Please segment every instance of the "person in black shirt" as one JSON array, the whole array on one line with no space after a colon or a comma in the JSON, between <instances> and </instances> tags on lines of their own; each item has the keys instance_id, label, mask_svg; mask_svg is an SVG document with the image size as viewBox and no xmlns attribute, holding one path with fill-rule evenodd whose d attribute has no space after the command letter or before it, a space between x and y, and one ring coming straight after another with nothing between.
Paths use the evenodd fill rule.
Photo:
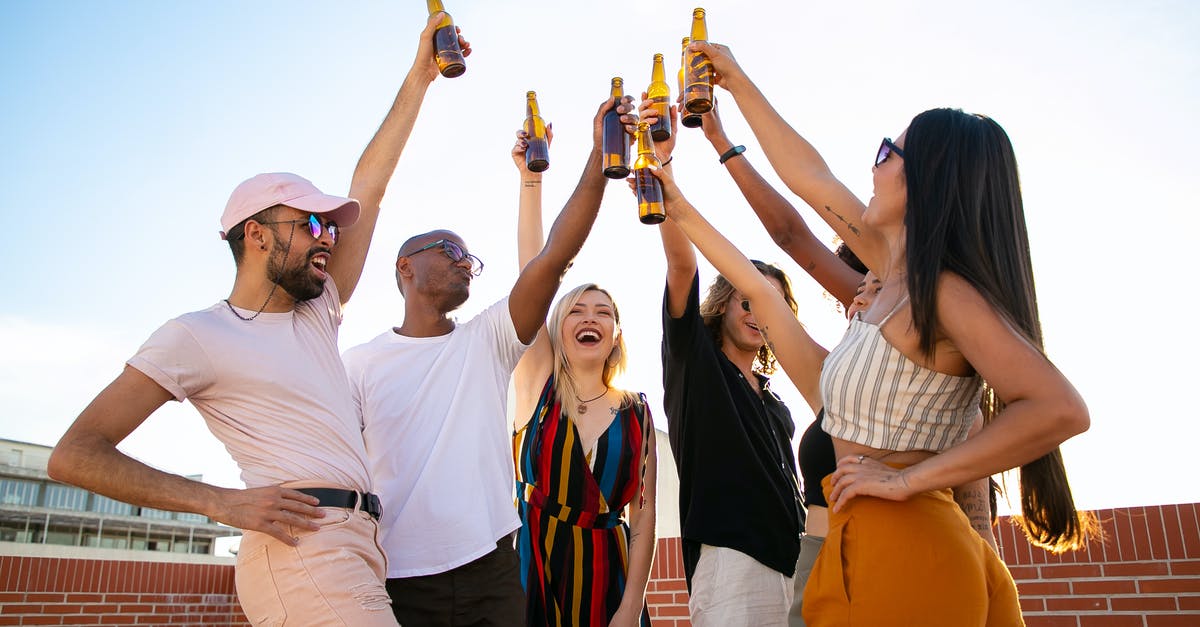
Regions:
<instances>
[{"instance_id":1,"label":"person in black shirt","mask_svg":"<svg viewBox=\"0 0 1200 627\"><path fill-rule=\"evenodd\" d=\"M689 606L693 625L785 625L792 592L792 578L799 550L803 518L791 440L796 429L787 408L770 389L767 375L774 370L775 361L742 297L723 277L717 277L701 304L696 256L691 244L669 220L659 226L668 265L663 320L664 409L668 419L669 440L680 477L680 520L684 563L690 595ZM789 279L779 268L758 262L758 269L775 284L795 312Z\"/></svg>"}]
</instances>

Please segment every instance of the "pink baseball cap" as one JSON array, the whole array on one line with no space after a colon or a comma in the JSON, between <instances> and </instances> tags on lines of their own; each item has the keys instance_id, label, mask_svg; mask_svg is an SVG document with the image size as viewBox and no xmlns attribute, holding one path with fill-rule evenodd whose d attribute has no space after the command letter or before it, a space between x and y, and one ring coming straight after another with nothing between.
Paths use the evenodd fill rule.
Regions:
<instances>
[{"instance_id":1,"label":"pink baseball cap","mask_svg":"<svg viewBox=\"0 0 1200 627\"><path fill-rule=\"evenodd\" d=\"M357 221L360 211L360 204L354 199L324 194L307 179L291 173L266 173L257 175L239 184L232 193L221 217L221 238L226 240L226 234L241 222L265 209L280 204L316 214L326 214L329 220L344 228Z\"/></svg>"}]
</instances>

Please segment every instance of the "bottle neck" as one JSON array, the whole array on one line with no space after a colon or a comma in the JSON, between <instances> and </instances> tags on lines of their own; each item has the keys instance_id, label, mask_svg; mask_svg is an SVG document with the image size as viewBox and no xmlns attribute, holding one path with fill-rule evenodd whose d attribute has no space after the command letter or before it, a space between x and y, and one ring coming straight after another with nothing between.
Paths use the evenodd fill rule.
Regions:
<instances>
[{"instance_id":1,"label":"bottle neck","mask_svg":"<svg viewBox=\"0 0 1200 627\"><path fill-rule=\"evenodd\" d=\"M435 13L445 11L443 4L441 0L427 0L427 5L429 14L431 15Z\"/></svg>"},{"instance_id":2,"label":"bottle neck","mask_svg":"<svg viewBox=\"0 0 1200 627\"><path fill-rule=\"evenodd\" d=\"M652 83L665 83L665 72L662 57L655 59L652 70Z\"/></svg>"}]
</instances>

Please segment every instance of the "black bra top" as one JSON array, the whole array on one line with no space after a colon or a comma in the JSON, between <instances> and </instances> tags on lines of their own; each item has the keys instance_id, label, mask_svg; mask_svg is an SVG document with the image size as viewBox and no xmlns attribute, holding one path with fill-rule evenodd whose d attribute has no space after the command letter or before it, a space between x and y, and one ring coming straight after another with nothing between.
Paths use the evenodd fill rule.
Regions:
<instances>
[{"instance_id":1,"label":"black bra top","mask_svg":"<svg viewBox=\"0 0 1200 627\"><path fill-rule=\"evenodd\" d=\"M821 485L821 480L836 470L836 457L831 436L823 430L821 424L824 418L824 409L822 409L803 434L798 447L798 465L803 483L803 499L806 507L818 506L828 507Z\"/></svg>"}]
</instances>

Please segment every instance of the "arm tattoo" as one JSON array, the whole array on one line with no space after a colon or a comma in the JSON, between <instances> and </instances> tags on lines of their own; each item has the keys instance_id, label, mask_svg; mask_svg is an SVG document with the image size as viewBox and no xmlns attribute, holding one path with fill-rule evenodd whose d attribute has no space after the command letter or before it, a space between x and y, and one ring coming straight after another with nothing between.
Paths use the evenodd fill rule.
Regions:
<instances>
[{"instance_id":1,"label":"arm tattoo","mask_svg":"<svg viewBox=\"0 0 1200 627\"><path fill-rule=\"evenodd\" d=\"M527 181L523 181L523 187L536 187L540 185L541 181L525 180Z\"/></svg>"},{"instance_id":2,"label":"arm tattoo","mask_svg":"<svg viewBox=\"0 0 1200 627\"><path fill-rule=\"evenodd\" d=\"M830 206L826 205L825 210L831 213L847 226L851 233L857 236L861 235L859 228L855 225L847 220L839 213L833 210Z\"/></svg>"}]
</instances>

